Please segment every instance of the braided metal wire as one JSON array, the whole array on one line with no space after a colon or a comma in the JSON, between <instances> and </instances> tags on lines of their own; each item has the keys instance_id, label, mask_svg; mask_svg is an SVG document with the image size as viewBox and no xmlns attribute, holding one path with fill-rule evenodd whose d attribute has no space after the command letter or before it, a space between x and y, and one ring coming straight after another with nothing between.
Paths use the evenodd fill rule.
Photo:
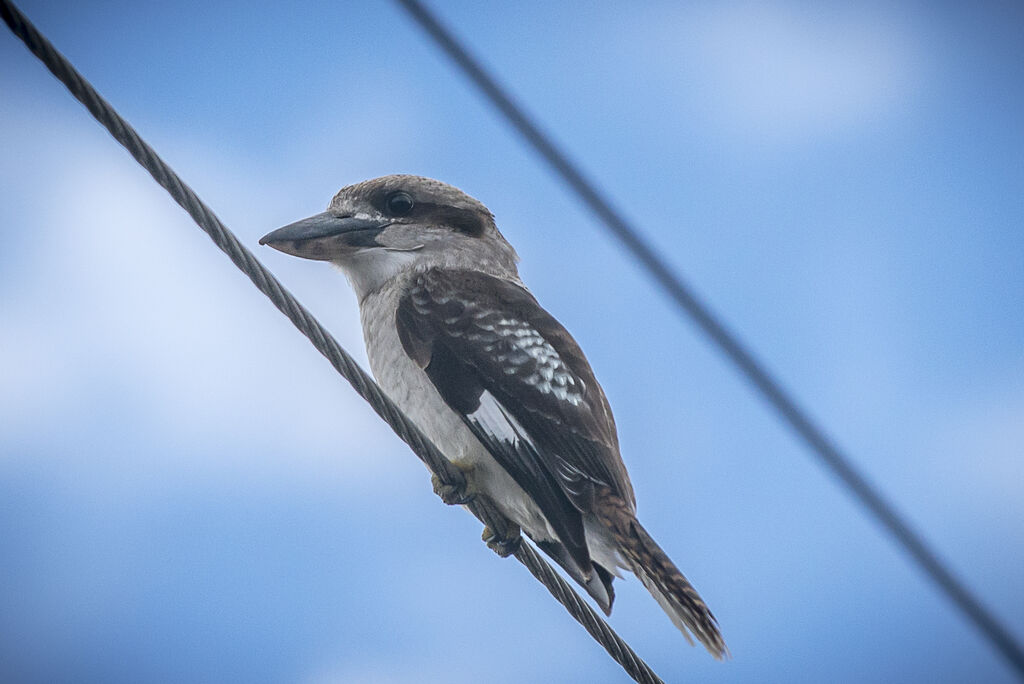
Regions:
<instances>
[{"instance_id":1,"label":"braided metal wire","mask_svg":"<svg viewBox=\"0 0 1024 684\"><path fill-rule=\"evenodd\" d=\"M330 334L258 260L119 114L9 0L0 0L0 13L7 25L130 154L171 196L230 259L310 341L314 346L445 485L461 491L465 489L465 476L419 431L382 391L372 379ZM645 684L664 683L629 646L527 542L518 543L514 555L636 681ZM477 497L466 505L498 538L512 544L518 540L518 530L487 498Z\"/></svg>"}]
</instances>

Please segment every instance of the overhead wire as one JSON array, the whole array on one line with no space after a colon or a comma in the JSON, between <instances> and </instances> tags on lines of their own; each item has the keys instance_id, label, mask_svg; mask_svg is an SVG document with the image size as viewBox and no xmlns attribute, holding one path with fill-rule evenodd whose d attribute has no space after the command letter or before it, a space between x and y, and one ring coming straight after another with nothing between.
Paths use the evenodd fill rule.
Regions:
<instances>
[{"instance_id":1,"label":"overhead wire","mask_svg":"<svg viewBox=\"0 0 1024 684\"><path fill-rule=\"evenodd\" d=\"M238 239L120 115L9 0L0 0L0 15L11 30L46 66L154 179L253 283L310 341L313 345L446 486L457 491L465 491L466 482L462 472L449 461L388 398L370 377L330 334ZM660 684L664 683L617 633L610 627L538 553L528 542L520 540L518 528L505 518L486 497L478 496L467 502L467 508L491 530L495 539L528 569L633 679L642 684Z\"/></svg>"},{"instance_id":2,"label":"overhead wire","mask_svg":"<svg viewBox=\"0 0 1024 684\"><path fill-rule=\"evenodd\" d=\"M923 538L854 464L783 385L695 291L624 216L569 157L514 100L510 94L454 34L420 0L395 0L533 149L596 216L607 230L621 242L670 299L702 330L794 432L808 445L815 456L910 556L924 572L1011 665L1020 679L1024 680L1024 649L1007 629L952 572Z\"/></svg>"}]
</instances>

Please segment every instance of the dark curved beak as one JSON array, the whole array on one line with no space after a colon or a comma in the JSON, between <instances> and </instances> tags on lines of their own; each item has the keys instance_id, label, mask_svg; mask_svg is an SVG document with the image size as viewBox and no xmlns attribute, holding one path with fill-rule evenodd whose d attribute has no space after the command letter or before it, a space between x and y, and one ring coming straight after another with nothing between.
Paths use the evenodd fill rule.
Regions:
<instances>
[{"instance_id":1,"label":"dark curved beak","mask_svg":"<svg viewBox=\"0 0 1024 684\"><path fill-rule=\"evenodd\" d=\"M340 217L327 211L280 228L265 235L258 241L262 245L266 245L288 254L305 258L320 260L330 260L341 253L349 253L358 248L380 247L375 238L390 224L384 221L349 217Z\"/></svg>"}]
</instances>

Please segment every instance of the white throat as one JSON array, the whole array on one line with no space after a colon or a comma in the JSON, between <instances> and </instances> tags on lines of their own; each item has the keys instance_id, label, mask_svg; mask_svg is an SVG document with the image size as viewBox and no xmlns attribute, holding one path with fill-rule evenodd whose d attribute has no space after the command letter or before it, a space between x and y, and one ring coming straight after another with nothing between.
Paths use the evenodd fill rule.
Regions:
<instances>
[{"instance_id":1,"label":"white throat","mask_svg":"<svg viewBox=\"0 0 1024 684\"><path fill-rule=\"evenodd\" d=\"M332 263L342 271L348 279L360 302L370 293L379 289L389 281L410 267L420 256L416 250L391 250L384 248L371 248L362 250L338 259Z\"/></svg>"}]
</instances>

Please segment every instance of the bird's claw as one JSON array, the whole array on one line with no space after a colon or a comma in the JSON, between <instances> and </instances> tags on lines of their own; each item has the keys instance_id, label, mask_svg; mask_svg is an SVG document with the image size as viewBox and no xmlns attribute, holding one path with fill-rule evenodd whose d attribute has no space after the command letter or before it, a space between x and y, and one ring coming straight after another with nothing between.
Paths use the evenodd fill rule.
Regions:
<instances>
[{"instance_id":1,"label":"bird's claw","mask_svg":"<svg viewBox=\"0 0 1024 684\"><path fill-rule=\"evenodd\" d=\"M445 483L434 473L431 478L433 490L442 500L445 504L452 505L465 505L471 502L476 497L472 494L467 492L464 487L455 486Z\"/></svg>"},{"instance_id":2,"label":"bird's claw","mask_svg":"<svg viewBox=\"0 0 1024 684\"><path fill-rule=\"evenodd\" d=\"M505 558L517 552L521 544L522 538L518 526L514 526L514 529L510 530L511 533L509 537L501 538L489 527L485 526L482 533L482 539L490 549L503 558Z\"/></svg>"}]
</instances>

